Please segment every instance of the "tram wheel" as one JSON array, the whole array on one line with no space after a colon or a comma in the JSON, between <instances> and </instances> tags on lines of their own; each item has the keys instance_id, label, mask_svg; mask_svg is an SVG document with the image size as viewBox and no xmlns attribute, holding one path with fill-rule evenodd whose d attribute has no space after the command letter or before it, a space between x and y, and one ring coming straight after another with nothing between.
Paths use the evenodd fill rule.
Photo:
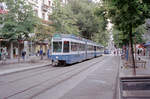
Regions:
<instances>
[{"instance_id":1,"label":"tram wheel","mask_svg":"<svg viewBox=\"0 0 150 99\"><path fill-rule=\"evenodd\" d=\"M59 63L52 60L52 65L54 66L58 66L59 64Z\"/></svg>"},{"instance_id":2,"label":"tram wheel","mask_svg":"<svg viewBox=\"0 0 150 99\"><path fill-rule=\"evenodd\" d=\"M66 62L65 61L61 61L59 62L61 66L66 66Z\"/></svg>"},{"instance_id":3,"label":"tram wheel","mask_svg":"<svg viewBox=\"0 0 150 99\"><path fill-rule=\"evenodd\" d=\"M64 61L62 64L62 66L66 66L66 62Z\"/></svg>"}]
</instances>

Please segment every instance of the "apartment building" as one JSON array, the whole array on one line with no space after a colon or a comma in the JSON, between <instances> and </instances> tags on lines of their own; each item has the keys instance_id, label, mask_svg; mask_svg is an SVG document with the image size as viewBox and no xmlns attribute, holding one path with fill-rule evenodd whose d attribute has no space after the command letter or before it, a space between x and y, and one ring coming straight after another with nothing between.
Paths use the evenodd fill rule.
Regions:
<instances>
[{"instance_id":1,"label":"apartment building","mask_svg":"<svg viewBox=\"0 0 150 99\"><path fill-rule=\"evenodd\" d=\"M4 41L1 37L0 40L0 49L4 48L5 46L7 49L9 58L14 59L12 58L17 58L19 52L22 52L20 51L25 50L29 56L29 54L31 55L36 53L40 48L40 46L41 44L35 42L31 42L27 41L22 42L21 50L19 51L18 47L16 42L9 42L11 43L7 44L8 41ZM50 16L49 16L52 12L52 7L54 0L25 0L26 2L32 6L34 11L35 11L35 13L37 16L38 17L42 19L44 25L45 23L45 26L48 21L49 23L49 20ZM7 8L4 3L0 3L0 14L7 13L4 9L5 9L5 6ZM43 48L42 48L44 52L45 54L47 49L48 49L48 45L47 42L45 42ZM67 0L61 0L62 3L65 4L67 3ZM0 27L2 26L1 24Z\"/></svg>"},{"instance_id":2,"label":"apartment building","mask_svg":"<svg viewBox=\"0 0 150 99\"><path fill-rule=\"evenodd\" d=\"M33 8L35 12L38 17L44 20L48 20L50 17L49 16L52 12L52 8L54 0L28 0L28 2ZM67 1L69 0L60 0L60 2L64 3L62 4L67 4Z\"/></svg>"},{"instance_id":3,"label":"apartment building","mask_svg":"<svg viewBox=\"0 0 150 99\"><path fill-rule=\"evenodd\" d=\"M35 11L36 16L40 18L42 21L44 25L48 25L47 24L49 21L50 16L49 16L52 12L52 8L53 0L27 0L27 3L32 6L34 11ZM29 53L33 54L34 53L38 52L41 48L41 42L39 41L37 42L29 42L28 45L29 43L29 47L28 50L29 48ZM42 48L44 53L46 53L46 51L48 47L48 43L46 42L42 42L43 48Z\"/></svg>"},{"instance_id":4,"label":"apartment building","mask_svg":"<svg viewBox=\"0 0 150 99\"><path fill-rule=\"evenodd\" d=\"M48 25L46 24L49 23L50 15L52 12L52 7L55 0L28 0L28 3L32 6L34 11L35 11L35 13L37 16L38 17L42 19L44 25ZM31 50L34 49L35 50L31 52L35 52L34 53L39 51L41 49L41 45L38 41L38 44L34 45L33 46L32 44L32 49L31 48L30 46L29 50L30 48ZM48 47L48 41L45 40L44 45L43 43L43 48L42 48L45 54ZM67 4L67 0L61 0L59 1L63 3L61 4ZM35 46L37 47L34 47Z\"/></svg>"},{"instance_id":5,"label":"apartment building","mask_svg":"<svg viewBox=\"0 0 150 99\"><path fill-rule=\"evenodd\" d=\"M52 13L52 6L53 0L28 0L28 3L32 6L34 10L36 15L40 18L44 20L48 20L49 18L49 14Z\"/></svg>"}]
</instances>

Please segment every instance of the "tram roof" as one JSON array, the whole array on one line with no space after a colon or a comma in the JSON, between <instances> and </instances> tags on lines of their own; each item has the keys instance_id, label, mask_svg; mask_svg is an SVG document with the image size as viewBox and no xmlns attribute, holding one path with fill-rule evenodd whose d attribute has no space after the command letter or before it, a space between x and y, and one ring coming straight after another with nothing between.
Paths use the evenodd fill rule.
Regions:
<instances>
[{"instance_id":1,"label":"tram roof","mask_svg":"<svg viewBox=\"0 0 150 99\"><path fill-rule=\"evenodd\" d=\"M77 40L85 41L86 42L95 44L95 45L103 47L101 44L97 44L97 43L87 39L80 37L76 36L73 34L54 34L53 37L54 37L58 38L56 37L63 38L69 38Z\"/></svg>"}]
</instances>

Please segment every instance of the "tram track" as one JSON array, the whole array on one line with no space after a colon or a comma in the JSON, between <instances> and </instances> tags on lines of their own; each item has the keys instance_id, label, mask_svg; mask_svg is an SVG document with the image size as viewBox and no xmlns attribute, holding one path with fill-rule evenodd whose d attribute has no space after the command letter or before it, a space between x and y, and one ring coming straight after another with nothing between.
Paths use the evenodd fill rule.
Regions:
<instances>
[{"instance_id":1,"label":"tram track","mask_svg":"<svg viewBox=\"0 0 150 99\"><path fill-rule=\"evenodd\" d=\"M12 75L15 76L13 75L17 76L21 74L20 73L22 74L23 73L30 73L34 71L32 70L37 70L34 72L40 71L46 69L42 67L38 67L40 68L36 68L28 70L20 71L11 73L11 75L10 74L0 75L1 79L2 77L6 78L10 76ZM47 65L47 67L48 67L48 66Z\"/></svg>"},{"instance_id":2,"label":"tram track","mask_svg":"<svg viewBox=\"0 0 150 99\"><path fill-rule=\"evenodd\" d=\"M42 88L42 90L40 90L29 97L29 99L31 99L44 92L54 87L67 80L79 74L83 71L88 69L89 68L93 65L98 64L98 63L103 61L105 59L103 56L103 60L102 58L100 62L99 60L87 66L86 66L83 68L82 69L77 66L77 67L69 69L68 71L61 73L60 74L48 79L41 82L37 84L25 89L13 94L6 97L4 98L7 99L11 97L17 96L18 94L22 94L32 89L32 90L35 89L37 89L35 88L43 85L46 83L51 83L51 85L45 88ZM69 76L65 78L66 79L62 78L65 76ZM74 74L73 71L76 71Z\"/></svg>"},{"instance_id":3,"label":"tram track","mask_svg":"<svg viewBox=\"0 0 150 99\"><path fill-rule=\"evenodd\" d=\"M30 74L26 76L18 78L17 79L6 82L3 84L13 83L27 78L31 78L31 77L43 74L49 72L56 70L58 70L58 68L48 67L50 68L45 68L41 70L36 71L36 74L35 72L32 74ZM0 85L4 85L2 84L0 84Z\"/></svg>"},{"instance_id":4,"label":"tram track","mask_svg":"<svg viewBox=\"0 0 150 99\"><path fill-rule=\"evenodd\" d=\"M104 59L103 60L96 62L92 64L87 67L82 69L83 70L80 70L74 74L62 80L47 88L43 90L42 90L38 93L34 95L27 99L32 99L40 94L45 92L50 89L55 87L63 82L64 82L79 74L83 71L87 70L88 69L92 66L97 64L103 61Z\"/></svg>"},{"instance_id":5,"label":"tram track","mask_svg":"<svg viewBox=\"0 0 150 99\"><path fill-rule=\"evenodd\" d=\"M23 77L18 77L23 74L23 73L28 74L33 73L33 69L29 70L27 70L20 72L11 73L11 75L9 74L4 75L0 75L0 82L6 82L4 83L7 84L12 81L13 82L14 81L17 79L25 78ZM48 68L39 67L41 68L38 68L34 69L34 73L42 70L46 70ZM12 80L12 79L14 76L17 77L19 78L17 78L14 80L15 79ZM7 79L10 81L5 81ZM0 83L0 85L4 85L1 83ZM27 77L27 75L24 76Z\"/></svg>"}]
</instances>

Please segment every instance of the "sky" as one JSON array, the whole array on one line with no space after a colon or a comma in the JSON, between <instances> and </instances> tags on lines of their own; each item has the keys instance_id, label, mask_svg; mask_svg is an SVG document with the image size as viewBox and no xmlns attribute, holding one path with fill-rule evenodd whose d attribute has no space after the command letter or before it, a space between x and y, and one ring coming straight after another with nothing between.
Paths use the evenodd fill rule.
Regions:
<instances>
[{"instance_id":1,"label":"sky","mask_svg":"<svg viewBox=\"0 0 150 99\"><path fill-rule=\"evenodd\" d=\"M92 0L95 2L99 2L101 0Z\"/></svg>"}]
</instances>

